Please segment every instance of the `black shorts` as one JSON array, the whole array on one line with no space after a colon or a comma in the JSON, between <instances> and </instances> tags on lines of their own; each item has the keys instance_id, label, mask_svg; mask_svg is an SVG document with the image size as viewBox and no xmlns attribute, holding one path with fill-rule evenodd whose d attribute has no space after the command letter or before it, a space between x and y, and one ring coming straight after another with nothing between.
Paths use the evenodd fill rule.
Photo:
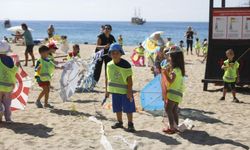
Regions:
<instances>
[{"instance_id":1,"label":"black shorts","mask_svg":"<svg viewBox=\"0 0 250 150\"><path fill-rule=\"evenodd\" d=\"M232 83L226 82L224 82L224 88L227 89L235 90L236 89L235 84L237 83L233 82Z\"/></svg>"},{"instance_id":2,"label":"black shorts","mask_svg":"<svg viewBox=\"0 0 250 150\"><path fill-rule=\"evenodd\" d=\"M34 45L27 45L26 48L25 53L33 53L33 49Z\"/></svg>"}]
</instances>

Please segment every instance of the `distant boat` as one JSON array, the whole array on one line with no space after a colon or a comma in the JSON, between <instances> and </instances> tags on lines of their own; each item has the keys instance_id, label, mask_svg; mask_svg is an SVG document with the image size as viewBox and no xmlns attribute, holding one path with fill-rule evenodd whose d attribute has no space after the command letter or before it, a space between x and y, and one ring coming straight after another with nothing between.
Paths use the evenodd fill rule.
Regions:
<instances>
[{"instance_id":1,"label":"distant boat","mask_svg":"<svg viewBox=\"0 0 250 150\"><path fill-rule=\"evenodd\" d=\"M134 17L131 18L131 23L133 24L140 25L144 25L142 24L146 23L146 20L141 17L140 14L140 10L138 10L138 15L135 8L135 13Z\"/></svg>"},{"instance_id":2,"label":"distant boat","mask_svg":"<svg viewBox=\"0 0 250 150\"><path fill-rule=\"evenodd\" d=\"M10 28L11 26L11 24L10 19L9 21L8 19L4 21L4 27L6 28Z\"/></svg>"}]
</instances>

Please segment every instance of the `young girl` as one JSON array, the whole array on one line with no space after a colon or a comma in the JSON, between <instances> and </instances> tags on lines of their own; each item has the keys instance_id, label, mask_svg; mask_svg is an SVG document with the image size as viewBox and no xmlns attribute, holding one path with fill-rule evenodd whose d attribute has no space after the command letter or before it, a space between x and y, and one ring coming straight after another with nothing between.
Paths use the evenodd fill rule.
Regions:
<instances>
[{"instance_id":1,"label":"young girl","mask_svg":"<svg viewBox=\"0 0 250 150\"><path fill-rule=\"evenodd\" d=\"M8 44L4 42L0 42L0 85L0 123L2 120L2 115L4 115L6 122L12 122L11 117L11 112L10 108L11 104L11 94L16 82L16 78L15 76L18 70L19 62L18 62L15 64L13 60L10 56L7 56L7 54L10 50L10 48Z\"/></svg>"},{"instance_id":2,"label":"young girl","mask_svg":"<svg viewBox=\"0 0 250 150\"><path fill-rule=\"evenodd\" d=\"M73 45L73 51L68 53L67 60L70 60L75 57L81 58L80 53L80 46L78 44L74 44L76 45Z\"/></svg>"},{"instance_id":3,"label":"young girl","mask_svg":"<svg viewBox=\"0 0 250 150\"><path fill-rule=\"evenodd\" d=\"M177 128L179 122L178 107L179 103L181 102L183 97L184 81L185 72L184 59L183 53L180 49L180 48L175 46L170 49L176 49L169 52L170 56L169 61L170 59L171 70L173 71L169 72L167 69L167 74L166 78L170 85L169 86L167 90L167 97L168 98L164 99L165 103L165 110L168 116L169 124L169 128L167 129L163 129L163 133L164 132L168 134L173 134L177 132L178 131Z\"/></svg>"},{"instance_id":4,"label":"young girl","mask_svg":"<svg viewBox=\"0 0 250 150\"><path fill-rule=\"evenodd\" d=\"M201 47L202 49L201 43L199 39L200 38L196 38L195 48L196 54L199 58L200 54L200 53Z\"/></svg>"}]
</instances>

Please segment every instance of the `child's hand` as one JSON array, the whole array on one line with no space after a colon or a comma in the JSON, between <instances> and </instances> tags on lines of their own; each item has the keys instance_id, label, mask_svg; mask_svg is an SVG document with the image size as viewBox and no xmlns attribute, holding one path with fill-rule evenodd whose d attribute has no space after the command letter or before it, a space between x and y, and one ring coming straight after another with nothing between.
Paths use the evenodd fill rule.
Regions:
<instances>
[{"instance_id":1,"label":"child's hand","mask_svg":"<svg viewBox=\"0 0 250 150\"><path fill-rule=\"evenodd\" d=\"M240 81L240 78L237 78L236 84L237 83L241 82Z\"/></svg>"},{"instance_id":2,"label":"child's hand","mask_svg":"<svg viewBox=\"0 0 250 150\"><path fill-rule=\"evenodd\" d=\"M105 94L105 98L109 98L110 94L110 93L106 91Z\"/></svg>"},{"instance_id":3,"label":"child's hand","mask_svg":"<svg viewBox=\"0 0 250 150\"><path fill-rule=\"evenodd\" d=\"M127 97L131 103L133 100L133 95L132 91L127 93Z\"/></svg>"}]
</instances>

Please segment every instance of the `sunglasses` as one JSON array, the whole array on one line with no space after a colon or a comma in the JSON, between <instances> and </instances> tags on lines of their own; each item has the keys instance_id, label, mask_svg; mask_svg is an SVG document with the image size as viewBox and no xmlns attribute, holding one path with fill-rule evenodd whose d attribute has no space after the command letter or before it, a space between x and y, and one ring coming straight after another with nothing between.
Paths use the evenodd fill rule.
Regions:
<instances>
[{"instance_id":1,"label":"sunglasses","mask_svg":"<svg viewBox=\"0 0 250 150\"><path fill-rule=\"evenodd\" d=\"M111 30L111 28L105 28L105 30Z\"/></svg>"}]
</instances>

